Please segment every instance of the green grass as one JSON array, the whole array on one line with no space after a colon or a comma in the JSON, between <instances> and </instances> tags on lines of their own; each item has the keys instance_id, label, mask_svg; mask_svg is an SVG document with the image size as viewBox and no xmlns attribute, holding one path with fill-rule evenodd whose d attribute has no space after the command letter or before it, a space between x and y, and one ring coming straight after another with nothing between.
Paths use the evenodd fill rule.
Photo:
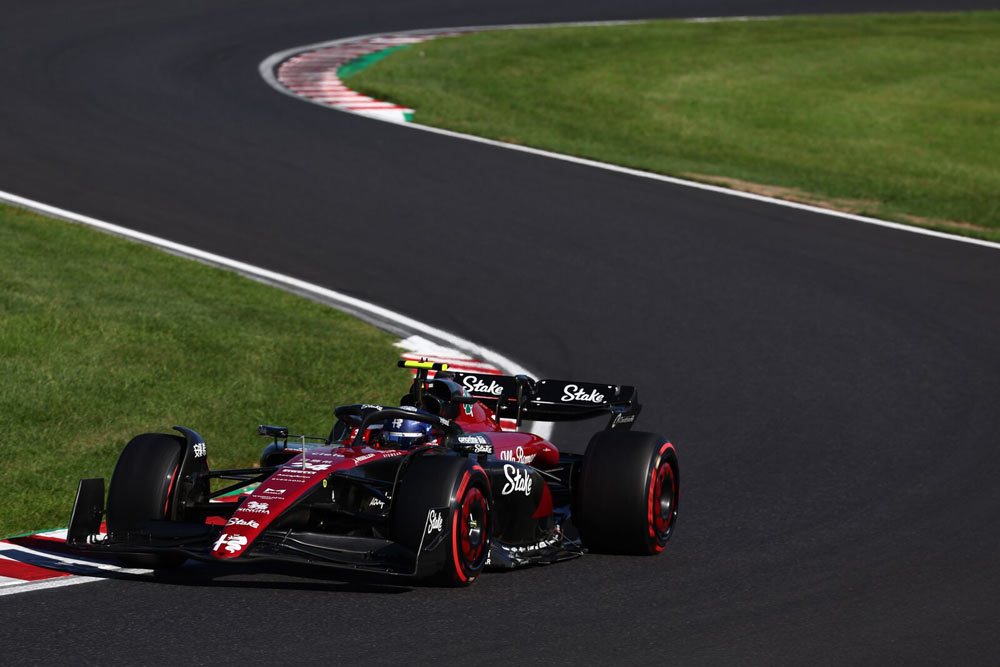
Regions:
<instances>
[{"instance_id":1,"label":"green grass","mask_svg":"<svg viewBox=\"0 0 1000 667\"><path fill-rule=\"evenodd\" d=\"M150 431L168 432L173 424L189 425L206 437L212 467L253 466L265 441L254 434L258 423L281 424L308 434L326 435L333 423L332 408L359 400L392 401L407 391L409 376L394 366L399 357L392 336L330 308L232 274L85 228L0 205L0 244L6 256L0 270L0 536L67 524L79 477L109 477L120 450L132 435Z\"/></svg>"},{"instance_id":2,"label":"green grass","mask_svg":"<svg viewBox=\"0 0 1000 667\"><path fill-rule=\"evenodd\" d=\"M346 80L354 89L416 109L415 122L586 157L650 171L701 180L1000 241L1000 12L796 17L768 20L697 23L659 21L627 26L537 29L490 32L437 40L398 51Z\"/></svg>"}]
</instances>

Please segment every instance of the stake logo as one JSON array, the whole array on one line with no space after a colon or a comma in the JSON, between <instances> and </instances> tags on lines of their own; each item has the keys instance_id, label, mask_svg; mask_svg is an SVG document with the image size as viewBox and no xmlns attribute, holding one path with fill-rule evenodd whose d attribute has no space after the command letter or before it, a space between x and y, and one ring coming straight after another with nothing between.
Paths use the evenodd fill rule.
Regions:
<instances>
[{"instance_id":1,"label":"stake logo","mask_svg":"<svg viewBox=\"0 0 1000 667\"><path fill-rule=\"evenodd\" d=\"M509 464L504 464L504 474L506 479L506 483L502 489L502 495L509 495L516 492L520 492L528 496L530 495L533 481L528 470Z\"/></svg>"},{"instance_id":2,"label":"stake logo","mask_svg":"<svg viewBox=\"0 0 1000 667\"><path fill-rule=\"evenodd\" d=\"M503 390L502 386L494 380L490 380L489 384L481 380L478 376L472 375L467 375L462 380L463 387L472 394L487 394L495 396L500 396Z\"/></svg>"},{"instance_id":3,"label":"stake logo","mask_svg":"<svg viewBox=\"0 0 1000 667\"><path fill-rule=\"evenodd\" d=\"M594 389L589 392L575 384L567 384L563 389L563 394L560 400L563 402L578 401L594 403L600 403L604 402L605 396Z\"/></svg>"},{"instance_id":4,"label":"stake logo","mask_svg":"<svg viewBox=\"0 0 1000 667\"><path fill-rule=\"evenodd\" d=\"M443 525L443 518L441 512L431 509L428 514L428 523L427 534L429 535L442 529Z\"/></svg>"}]
</instances>

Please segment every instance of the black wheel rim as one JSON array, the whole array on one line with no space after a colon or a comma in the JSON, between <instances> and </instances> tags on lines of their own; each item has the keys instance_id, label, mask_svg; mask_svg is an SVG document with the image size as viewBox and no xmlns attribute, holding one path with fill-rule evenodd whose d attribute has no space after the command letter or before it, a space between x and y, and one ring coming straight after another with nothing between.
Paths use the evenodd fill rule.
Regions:
<instances>
[{"instance_id":1,"label":"black wheel rim","mask_svg":"<svg viewBox=\"0 0 1000 667\"><path fill-rule=\"evenodd\" d=\"M486 555L488 519L486 498L478 487L472 487L464 496L461 508L460 532L462 557L465 562L472 570L480 566Z\"/></svg>"},{"instance_id":2,"label":"black wheel rim","mask_svg":"<svg viewBox=\"0 0 1000 667\"><path fill-rule=\"evenodd\" d=\"M669 536L676 513L676 478L672 467L668 461L664 461L656 470L650 501L651 524L659 541L663 542Z\"/></svg>"}]
</instances>

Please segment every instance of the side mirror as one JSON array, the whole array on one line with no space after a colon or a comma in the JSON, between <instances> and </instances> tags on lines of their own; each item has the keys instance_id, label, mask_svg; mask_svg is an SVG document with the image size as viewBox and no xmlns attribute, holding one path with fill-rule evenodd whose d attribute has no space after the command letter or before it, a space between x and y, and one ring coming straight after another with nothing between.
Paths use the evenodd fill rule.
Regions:
<instances>
[{"instance_id":1,"label":"side mirror","mask_svg":"<svg viewBox=\"0 0 1000 667\"><path fill-rule=\"evenodd\" d=\"M263 424L258 426L257 431L258 435L266 436L276 438L288 438L288 431L287 427L264 425Z\"/></svg>"}]
</instances>

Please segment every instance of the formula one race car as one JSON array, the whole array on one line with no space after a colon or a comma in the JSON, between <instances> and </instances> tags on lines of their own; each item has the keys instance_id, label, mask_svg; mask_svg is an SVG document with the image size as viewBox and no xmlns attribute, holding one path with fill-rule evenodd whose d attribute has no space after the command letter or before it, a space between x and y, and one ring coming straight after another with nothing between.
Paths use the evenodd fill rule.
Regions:
<instances>
[{"instance_id":1,"label":"formula one race car","mask_svg":"<svg viewBox=\"0 0 1000 667\"><path fill-rule=\"evenodd\" d=\"M444 364L408 361L399 364L416 372L414 383L399 407L359 404L338 407L329 437L291 436L286 428L261 425L257 433L273 439L261 455L259 468L209 471L205 440L191 428L174 427L181 434L142 434L129 441L118 460L107 491L106 535L99 533L105 505L103 478L81 480L68 529L68 542L78 550L115 555L129 566L160 568L179 565L189 558L213 561L281 560L430 579L448 585L470 584L486 566L502 568L559 561L581 555L586 549L610 553L655 554L663 550L675 527L679 486L678 463L674 447L660 435L630 431L640 411L635 387L453 372ZM560 453L549 441L530 433L501 429L502 420L560 421L608 416L607 427L592 437L584 455ZM227 480L232 483L213 490L212 480Z\"/></svg>"}]
</instances>

